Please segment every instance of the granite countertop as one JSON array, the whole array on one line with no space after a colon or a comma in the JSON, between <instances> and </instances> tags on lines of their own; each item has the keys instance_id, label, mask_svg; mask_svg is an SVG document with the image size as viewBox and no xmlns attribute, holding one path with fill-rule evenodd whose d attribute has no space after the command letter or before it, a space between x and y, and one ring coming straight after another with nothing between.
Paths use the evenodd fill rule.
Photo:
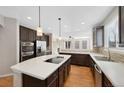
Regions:
<instances>
[{"instance_id":1,"label":"granite countertop","mask_svg":"<svg viewBox=\"0 0 124 93\"><path fill-rule=\"evenodd\" d=\"M65 62L72 56L70 55L46 55L44 56L38 57L27 60L21 63L19 63L11 67L12 71L15 73L23 73L34 77L39 79L44 80L48 77L55 71ZM55 57L57 56L61 56L65 58L64 59L61 63L57 64L45 62L45 60Z\"/></svg>"}]
</instances>

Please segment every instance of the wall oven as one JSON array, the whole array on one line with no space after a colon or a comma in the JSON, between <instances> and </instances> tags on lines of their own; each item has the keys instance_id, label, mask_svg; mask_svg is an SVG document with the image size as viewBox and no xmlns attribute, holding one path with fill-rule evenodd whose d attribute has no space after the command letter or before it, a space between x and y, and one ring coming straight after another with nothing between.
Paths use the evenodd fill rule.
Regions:
<instances>
[{"instance_id":1,"label":"wall oven","mask_svg":"<svg viewBox=\"0 0 124 93\"><path fill-rule=\"evenodd\" d=\"M21 44L20 49L20 54L21 58L20 56L20 61L25 61L26 60L34 57L34 42L21 42L20 46Z\"/></svg>"}]
</instances>

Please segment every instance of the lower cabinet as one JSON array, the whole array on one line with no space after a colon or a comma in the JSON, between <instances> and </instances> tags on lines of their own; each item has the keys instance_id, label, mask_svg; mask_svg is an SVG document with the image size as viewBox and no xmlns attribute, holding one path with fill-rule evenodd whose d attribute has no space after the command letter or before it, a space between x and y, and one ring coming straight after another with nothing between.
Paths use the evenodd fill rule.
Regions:
<instances>
[{"instance_id":1,"label":"lower cabinet","mask_svg":"<svg viewBox=\"0 0 124 93\"><path fill-rule=\"evenodd\" d=\"M102 71L93 60L90 56L90 64L91 62L90 66L92 74L94 79L94 83L95 87L113 87L112 83L110 82L106 76Z\"/></svg>"},{"instance_id":2,"label":"lower cabinet","mask_svg":"<svg viewBox=\"0 0 124 93\"><path fill-rule=\"evenodd\" d=\"M94 81L95 81L94 84L95 82L95 87L102 87L102 72L100 68L95 64L94 67L94 78L95 76Z\"/></svg>"},{"instance_id":3,"label":"lower cabinet","mask_svg":"<svg viewBox=\"0 0 124 93\"><path fill-rule=\"evenodd\" d=\"M70 65L71 59L69 59L63 64L61 65L63 66L61 66L53 73L46 79L45 80L41 80L25 74L22 74L22 83L23 87L63 87L64 85L64 83L68 76L70 71L71 66Z\"/></svg>"},{"instance_id":4,"label":"lower cabinet","mask_svg":"<svg viewBox=\"0 0 124 93\"><path fill-rule=\"evenodd\" d=\"M83 66L90 67L90 59L89 61L90 56L87 54L81 54L67 53L61 53L61 52L58 54L64 54L71 55L71 64L74 65L78 65Z\"/></svg>"},{"instance_id":5,"label":"lower cabinet","mask_svg":"<svg viewBox=\"0 0 124 93\"><path fill-rule=\"evenodd\" d=\"M47 78L46 82L47 82L46 86L49 87L57 87L58 85L58 71L55 71L52 75Z\"/></svg>"},{"instance_id":6,"label":"lower cabinet","mask_svg":"<svg viewBox=\"0 0 124 93\"><path fill-rule=\"evenodd\" d=\"M71 64L71 59L70 59L60 67L58 71L59 71L59 77L58 75L59 79L58 78L59 82L59 87L63 87L64 86L64 82L65 82L69 74L71 67L70 62Z\"/></svg>"},{"instance_id":7,"label":"lower cabinet","mask_svg":"<svg viewBox=\"0 0 124 93\"><path fill-rule=\"evenodd\" d=\"M65 65L62 65L59 69L59 77L58 75L59 79L59 87L63 87L64 85L65 72Z\"/></svg>"},{"instance_id":8,"label":"lower cabinet","mask_svg":"<svg viewBox=\"0 0 124 93\"><path fill-rule=\"evenodd\" d=\"M103 78L102 82L102 86L105 87L113 87L112 83L111 83L105 75L104 72L102 78Z\"/></svg>"}]
</instances>

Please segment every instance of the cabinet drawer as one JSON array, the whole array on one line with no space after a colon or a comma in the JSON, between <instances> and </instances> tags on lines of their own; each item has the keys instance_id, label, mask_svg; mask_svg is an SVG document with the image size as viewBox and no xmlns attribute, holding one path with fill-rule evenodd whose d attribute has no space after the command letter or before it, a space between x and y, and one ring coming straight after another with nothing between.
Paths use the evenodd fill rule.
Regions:
<instances>
[{"instance_id":1,"label":"cabinet drawer","mask_svg":"<svg viewBox=\"0 0 124 93\"><path fill-rule=\"evenodd\" d=\"M56 71L51 75L47 78L47 85L48 85L57 78L58 78L58 70Z\"/></svg>"}]
</instances>

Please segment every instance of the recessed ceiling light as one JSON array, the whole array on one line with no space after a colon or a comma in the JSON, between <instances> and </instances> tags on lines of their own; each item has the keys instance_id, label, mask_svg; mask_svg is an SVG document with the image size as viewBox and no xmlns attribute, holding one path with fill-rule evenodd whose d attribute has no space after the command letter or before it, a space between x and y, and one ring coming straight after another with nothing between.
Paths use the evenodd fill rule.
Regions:
<instances>
[{"instance_id":1,"label":"recessed ceiling light","mask_svg":"<svg viewBox=\"0 0 124 93\"><path fill-rule=\"evenodd\" d=\"M27 19L32 20L32 18L31 17L27 17Z\"/></svg>"},{"instance_id":2,"label":"recessed ceiling light","mask_svg":"<svg viewBox=\"0 0 124 93\"><path fill-rule=\"evenodd\" d=\"M83 22L81 22L81 24L86 24Z\"/></svg>"}]
</instances>

